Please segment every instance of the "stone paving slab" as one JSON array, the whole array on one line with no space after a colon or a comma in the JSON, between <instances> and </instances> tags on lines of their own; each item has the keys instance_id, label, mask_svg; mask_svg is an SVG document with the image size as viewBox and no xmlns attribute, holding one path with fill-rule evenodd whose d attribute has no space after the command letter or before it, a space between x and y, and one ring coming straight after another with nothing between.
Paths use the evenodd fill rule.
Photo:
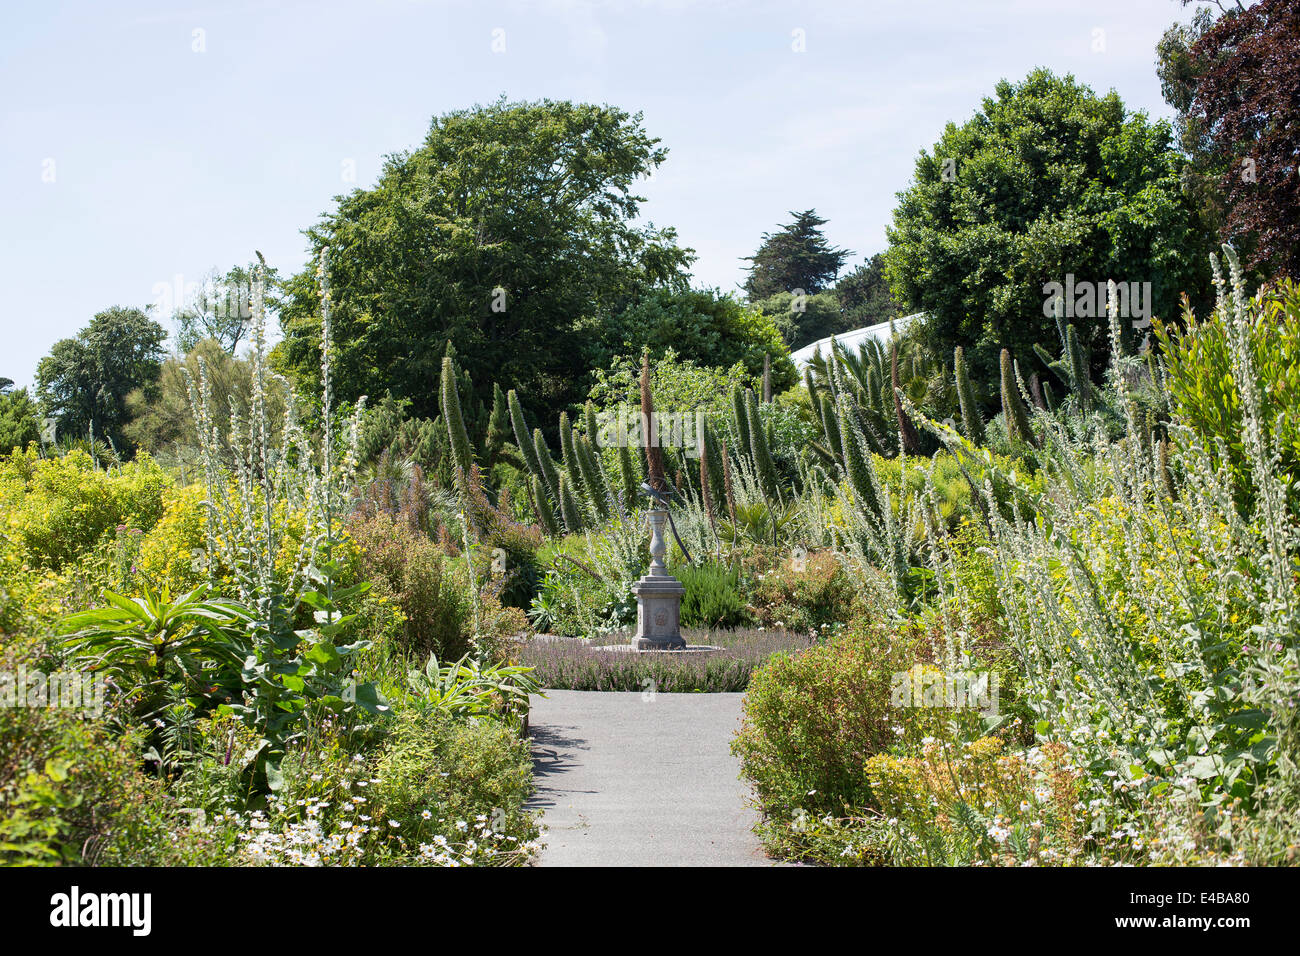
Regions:
<instances>
[{"instance_id":1,"label":"stone paving slab","mask_svg":"<svg viewBox=\"0 0 1300 956\"><path fill-rule=\"evenodd\" d=\"M544 811L546 848L538 861L543 866L753 866L770 865L751 829L758 817L749 804L750 789L739 777L739 761L729 753L729 743L740 722L742 694L678 694L627 692L547 691L547 698L532 697L530 725L537 791L530 806Z\"/></svg>"}]
</instances>

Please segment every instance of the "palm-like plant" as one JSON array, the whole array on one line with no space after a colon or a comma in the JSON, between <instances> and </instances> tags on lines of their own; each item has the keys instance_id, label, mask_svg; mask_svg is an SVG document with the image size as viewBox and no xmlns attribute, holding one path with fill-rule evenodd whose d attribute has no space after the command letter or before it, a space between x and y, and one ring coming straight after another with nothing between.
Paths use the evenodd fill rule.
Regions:
<instances>
[{"instance_id":1,"label":"palm-like plant","mask_svg":"<svg viewBox=\"0 0 1300 956\"><path fill-rule=\"evenodd\" d=\"M483 665L473 662L468 654L454 663L443 666L433 654L423 670L411 670L408 674L408 685L414 694L435 709L459 718L471 718L496 716L521 717L527 714L529 695L540 691L540 685L531 675L532 667L499 664Z\"/></svg>"},{"instance_id":2,"label":"palm-like plant","mask_svg":"<svg viewBox=\"0 0 1300 956\"><path fill-rule=\"evenodd\" d=\"M719 519L719 537L730 544L748 543L760 546L777 546L797 513L795 502L785 505L769 504L762 500L748 503L737 503L735 509L735 522Z\"/></svg>"},{"instance_id":3,"label":"palm-like plant","mask_svg":"<svg viewBox=\"0 0 1300 956\"><path fill-rule=\"evenodd\" d=\"M243 636L252 615L239 603L222 599L205 600L208 587L203 584L173 601L167 587L158 592L145 584L141 595L132 599L113 592L104 592L109 606L76 613L64 619L59 631L75 666L112 676L124 687L143 691L140 706L147 710L160 699L169 683L179 676L187 689L205 696L219 683L223 672L238 681L238 668L250 650Z\"/></svg>"}]
</instances>

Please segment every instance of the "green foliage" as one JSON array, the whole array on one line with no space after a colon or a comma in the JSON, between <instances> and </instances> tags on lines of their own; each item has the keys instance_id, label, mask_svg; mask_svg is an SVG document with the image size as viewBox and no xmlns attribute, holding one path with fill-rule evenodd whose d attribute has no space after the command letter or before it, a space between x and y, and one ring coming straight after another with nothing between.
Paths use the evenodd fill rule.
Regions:
<instances>
[{"instance_id":1,"label":"green foliage","mask_svg":"<svg viewBox=\"0 0 1300 956\"><path fill-rule=\"evenodd\" d=\"M1235 494L1244 512L1250 510L1254 499L1244 426L1239 363L1234 363L1227 326L1218 315L1199 321L1189 308L1184 314L1184 329L1162 324L1155 327L1166 366L1168 390L1178 417L1195 431L1215 464L1226 464L1234 474ZM1300 359L1300 286L1288 281L1256 298L1248 312L1247 337L1256 378L1253 384L1267 405L1268 417L1264 423L1265 437L1280 456L1280 471L1288 487L1291 507L1300 514Z\"/></svg>"},{"instance_id":2,"label":"green foliage","mask_svg":"<svg viewBox=\"0 0 1300 956\"><path fill-rule=\"evenodd\" d=\"M474 464L474 455L465 426L456 385L455 367L451 355L443 358L440 384L442 417L447 426L457 483L463 496L468 493L468 484L472 479Z\"/></svg>"},{"instance_id":3,"label":"green foliage","mask_svg":"<svg viewBox=\"0 0 1300 956\"><path fill-rule=\"evenodd\" d=\"M246 266L235 265L222 276L213 269L200 285L194 297L177 308L172 317L176 325L176 344L180 353L189 353L203 340L214 340L222 350L232 355L237 352L239 344L247 335L251 323L253 291L259 267L259 263L251 263ZM268 300L276 305L275 291L281 283L276 269L263 268L263 279L268 292Z\"/></svg>"},{"instance_id":4,"label":"green foliage","mask_svg":"<svg viewBox=\"0 0 1300 956\"><path fill-rule=\"evenodd\" d=\"M792 222L783 226L775 233L765 233L760 247L752 257L747 257L753 264L743 288L751 299L764 298L778 293L798 290L810 295L821 291L832 283L851 252L831 246L820 229L828 221L817 215L813 208L800 212L791 211Z\"/></svg>"},{"instance_id":5,"label":"green foliage","mask_svg":"<svg viewBox=\"0 0 1300 956\"><path fill-rule=\"evenodd\" d=\"M855 404L847 407L842 429L838 424L828 431L838 433L845 475L853 492L855 502L867 515L881 515L880 498L870 452L865 446L865 437L858 418ZM825 407L828 419L838 420L839 411L828 403Z\"/></svg>"},{"instance_id":6,"label":"green foliage","mask_svg":"<svg viewBox=\"0 0 1300 956\"><path fill-rule=\"evenodd\" d=\"M225 865L228 855L193 825L193 819L157 779L140 774L139 740L111 735L106 725L54 708L0 708L0 865L142 866Z\"/></svg>"},{"instance_id":7,"label":"green foliage","mask_svg":"<svg viewBox=\"0 0 1300 956\"><path fill-rule=\"evenodd\" d=\"M147 456L109 472L99 470L88 454L77 450L59 458L39 458L33 448L26 452L15 452L0 462L0 500L8 517L7 535L23 561L55 571L78 559L121 525L144 529L151 528L163 513L165 491L172 486L172 478Z\"/></svg>"},{"instance_id":8,"label":"green foliage","mask_svg":"<svg viewBox=\"0 0 1300 956\"><path fill-rule=\"evenodd\" d=\"M750 444L749 448L765 497L772 503L781 501L780 484L769 448L766 432L759 415L758 402L752 391L747 391L745 398L747 428Z\"/></svg>"},{"instance_id":9,"label":"green foliage","mask_svg":"<svg viewBox=\"0 0 1300 956\"><path fill-rule=\"evenodd\" d=\"M540 429L538 428L533 431L533 443L534 451L547 492L557 504L560 500L560 483L559 476Z\"/></svg>"},{"instance_id":10,"label":"green foliage","mask_svg":"<svg viewBox=\"0 0 1300 956\"><path fill-rule=\"evenodd\" d=\"M375 714L388 708L372 683L353 681L351 657L368 645L364 637L347 644L355 616L344 609L368 588L367 582L345 583L344 543L340 537L345 493L353 481L361 405L354 409L345 442L337 432L333 414L332 362L333 347L327 255L320 255L322 388L319 448L313 449L297 422L292 393L285 392L287 426L280 434L278 447L272 434L268 408L273 379L267 364L265 313L261 279L255 282L251 332L252 402L247 417L231 423L232 468L215 439L211 390L201 379L192 392L200 441L206 497L204 562L213 581L224 570L223 584L231 584L253 619L247 628L252 650L243 666L242 702L224 706L244 717L260 734L256 772L257 784L273 791L283 785L279 765L286 749L302 734L311 711L331 713L342 719L358 711ZM302 522L296 541L291 528L291 516Z\"/></svg>"},{"instance_id":11,"label":"green foliage","mask_svg":"<svg viewBox=\"0 0 1300 956\"><path fill-rule=\"evenodd\" d=\"M526 418L515 389L510 389L507 395L507 401L511 425L516 444L523 456L527 469L535 479L545 480L545 475L542 470L536 447L531 440Z\"/></svg>"},{"instance_id":12,"label":"green foliage","mask_svg":"<svg viewBox=\"0 0 1300 956\"><path fill-rule=\"evenodd\" d=\"M843 275L834 286L833 293L838 301L843 318L843 327L848 330L879 324L902 314L899 303L895 301L891 293L885 267L885 257L883 253L877 253L849 272Z\"/></svg>"},{"instance_id":13,"label":"green foliage","mask_svg":"<svg viewBox=\"0 0 1300 956\"><path fill-rule=\"evenodd\" d=\"M362 550L361 574L372 583L375 596L390 603L401 614L401 629L395 636L397 650L407 657L422 660L432 655L454 660L470 651L473 635L473 611L467 575L462 562L450 560L428 537L385 514L350 523L349 533Z\"/></svg>"},{"instance_id":14,"label":"green foliage","mask_svg":"<svg viewBox=\"0 0 1300 956\"><path fill-rule=\"evenodd\" d=\"M552 101L510 102L502 101L436 116L421 147L389 158L374 188L353 190L308 233L314 252L327 245L341 250L331 267L339 347L334 367L340 396L348 401L387 390L410 400L416 416L433 417L439 410L427 384L436 378L444 341L454 343L460 365L472 376L480 400L486 401L494 377L529 397L531 411L545 422L586 394L590 368L604 366L608 354L599 334L603 318L652 288L681 285L691 253L678 247L673 230L636 225L641 199L633 191L637 181L663 163L667 152L643 130L640 117L612 107ZM276 357L301 380L316 382L319 372L319 301L313 269L291 278L281 316L285 337Z\"/></svg>"},{"instance_id":15,"label":"green foliage","mask_svg":"<svg viewBox=\"0 0 1300 956\"><path fill-rule=\"evenodd\" d=\"M1030 422L1028 411L1020 395L1015 368L1009 350L1003 349L1001 353L1000 366L1001 396L1004 419L1009 437L1015 442L1020 442L1031 445L1037 445L1038 441Z\"/></svg>"},{"instance_id":16,"label":"green foliage","mask_svg":"<svg viewBox=\"0 0 1300 956\"><path fill-rule=\"evenodd\" d=\"M40 440L40 423L38 419L38 407L25 388L15 390L5 388L0 390L0 454L7 454L16 448L25 449L29 443Z\"/></svg>"},{"instance_id":17,"label":"green foliage","mask_svg":"<svg viewBox=\"0 0 1300 956\"><path fill-rule=\"evenodd\" d=\"M681 622L683 626L706 628L734 628L748 623L749 615L740 588L740 575L737 567L706 561L696 565L680 565L672 569L673 574L686 589L681 601Z\"/></svg>"},{"instance_id":18,"label":"green foliage","mask_svg":"<svg viewBox=\"0 0 1300 956\"><path fill-rule=\"evenodd\" d=\"M156 383L146 388L137 388L126 396L126 407L132 419L123 427L123 435L139 449L170 463L193 466L197 458L197 427L190 395L190 383L204 379L210 392L212 407L212 423L218 430L218 442L225 449L229 446L231 418L246 413L252 401L252 363L246 358L238 358L227 352L216 339L202 339L182 356L170 356L163 363ZM268 414L275 429L283 427L284 404L276 393L269 398Z\"/></svg>"},{"instance_id":19,"label":"green foliage","mask_svg":"<svg viewBox=\"0 0 1300 956\"><path fill-rule=\"evenodd\" d=\"M798 633L825 636L829 631L843 626L854 617L857 609L857 592L838 559L829 552L808 553L802 550L798 557L789 558L761 577L752 597L756 620L764 626L785 629Z\"/></svg>"},{"instance_id":20,"label":"green foliage","mask_svg":"<svg viewBox=\"0 0 1300 956\"><path fill-rule=\"evenodd\" d=\"M773 360L774 387L780 390L797 380L779 331L766 310L739 301L716 290L686 290L665 288L650 291L610 320L603 332L610 357L596 367L618 367L617 356L639 356L647 349L654 363L670 354L686 357L693 366L704 369L731 369L739 364L751 380L762 374L765 356ZM677 405L659 405L664 409L676 409Z\"/></svg>"},{"instance_id":21,"label":"green foliage","mask_svg":"<svg viewBox=\"0 0 1300 956\"><path fill-rule=\"evenodd\" d=\"M122 429L129 420L126 396L137 388L152 388L160 373L166 331L139 309L115 307L96 314L89 325L72 338L59 340L38 364L36 372L37 394L47 413L56 419L59 434L85 436L92 430L121 448L127 447Z\"/></svg>"},{"instance_id":22,"label":"green foliage","mask_svg":"<svg viewBox=\"0 0 1300 956\"><path fill-rule=\"evenodd\" d=\"M560 529L548 499L546 491L537 477L532 477L530 485L531 498L538 522L547 536L554 537L560 535Z\"/></svg>"},{"instance_id":23,"label":"green foliage","mask_svg":"<svg viewBox=\"0 0 1300 956\"><path fill-rule=\"evenodd\" d=\"M249 651L244 631L251 617L245 609L230 601L205 600L207 589L204 585L173 600L166 589L158 593L144 585L138 598L130 599L112 592L104 592L109 606L72 614L62 622L63 648L72 663L81 670L111 677L121 686L132 688L136 718L165 722L168 712L163 703L173 683L178 683L186 697L211 702L219 697L227 699L239 690L238 671Z\"/></svg>"},{"instance_id":24,"label":"green foliage","mask_svg":"<svg viewBox=\"0 0 1300 956\"><path fill-rule=\"evenodd\" d=\"M584 526L584 522L574 497L570 489L569 479L566 473L559 476L559 497L561 509L561 515L566 529L571 532L580 531Z\"/></svg>"},{"instance_id":25,"label":"green foliage","mask_svg":"<svg viewBox=\"0 0 1300 956\"><path fill-rule=\"evenodd\" d=\"M1018 84L1002 81L973 118L961 125L949 124L933 150L918 157L913 184L900 197L886 255L893 292L913 309L928 312L927 333L938 355L946 355L961 344L977 380L993 380L1002 347L1027 356L1034 343L1052 345L1058 335L1044 300L1044 281L1064 282L1067 273L1089 283L1107 280L1152 282L1152 315L1171 315L1180 292L1204 289L1206 277L1199 264L1195 217L1179 181L1185 162L1171 143L1171 131L1165 123L1150 123L1143 113L1128 113L1115 92L1099 97L1070 77L1057 77L1040 68ZM1094 358L1105 360L1105 326L1095 322L1087 331Z\"/></svg>"},{"instance_id":26,"label":"green foliage","mask_svg":"<svg viewBox=\"0 0 1300 956\"><path fill-rule=\"evenodd\" d=\"M413 708L400 714L374 767L379 784L371 788L379 810L408 836L408 851L414 855L417 845L433 843L432 833L445 833L456 838L455 821L465 821L478 841L496 846L502 862L512 862L527 851L521 845L537 839L536 816L523 808L533 790L531 757L527 740L521 737L507 724L496 721L463 721ZM434 827L435 821L441 821L442 830Z\"/></svg>"},{"instance_id":27,"label":"green foliage","mask_svg":"<svg viewBox=\"0 0 1300 956\"><path fill-rule=\"evenodd\" d=\"M735 521L719 520L719 536L725 541L733 545L743 544L762 548L778 546L787 539L795 517L795 512L793 504L783 506L759 500L750 502L736 502L735 507Z\"/></svg>"},{"instance_id":28,"label":"green foliage","mask_svg":"<svg viewBox=\"0 0 1300 956\"><path fill-rule=\"evenodd\" d=\"M587 436L577 436L574 442L574 453L578 464L583 486L587 489L588 497L598 517L604 519L610 515L610 493L604 473Z\"/></svg>"},{"instance_id":29,"label":"green foliage","mask_svg":"<svg viewBox=\"0 0 1300 956\"><path fill-rule=\"evenodd\" d=\"M754 301L754 306L769 317L789 349L796 350L825 337L859 328L856 317L846 315L836 294L830 291L801 296L784 290Z\"/></svg>"},{"instance_id":30,"label":"green foliage","mask_svg":"<svg viewBox=\"0 0 1300 956\"><path fill-rule=\"evenodd\" d=\"M964 434L975 446L984 444L984 424L973 391L962 347L958 345L954 352L955 381L958 394Z\"/></svg>"},{"instance_id":31,"label":"green foliage","mask_svg":"<svg viewBox=\"0 0 1300 956\"><path fill-rule=\"evenodd\" d=\"M732 417L731 422L733 435L737 436L738 452L742 454L748 454L751 448L747 404L744 390L738 386L731 389Z\"/></svg>"},{"instance_id":32,"label":"green foliage","mask_svg":"<svg viewBox=\"0 0 1300 956\"><path fill-rule=\"evenodd\" d=\"M797 654L777 654L752 678L745 700L743 725L732 744L732 751L740 758L744 775L753 782L760 804L766 813L788 815L800 810L815 815L869 805L872 797L861 767L868 757L892 747L899 739L893 728L902 717L890 707L891 676L912 666L916 640L905 633L890 634L859 618L848 632Z\"/></svg>"},{"instance_id":33,"label":"green foliage","mask_svg":"<svg viewBox=\"0 0 1300 956\"><path fill-rule=\"evenodd\" d=\"M746 365L738 362L729 367L707 367L688 357L682 357L671 348L651 361L651 388L655 407L663 412L682 413L703 411L709 419L728 409L727 399L733 388L742 388L753 382L762 369L762 357L758 359L758 372L751 372ZM596 371L596 382L589 396L599 416L622 412L626 416L630 410L638 410L640 405L639 386L641 360L616 359L608 369ZM785 387L796 382L792 365L784 366L779 359L773 370L778 387ZM603 448L612 445L614 441L604 441ZM597 439L602 430L598 424Z\"/></svg>"},{"instance_id":34,"label":"green foliage","mask_svg":"<svg viewBox=\"0 0 1300 956\"><path fill-rule=\"evenodd\" d=\"M448 666L440 663L436 655L431 654L423 669L412 669L408 674L408 686L419 701L434 711L459 719L469 719L492 716L511 720L520 725L526 718L529 707L529 695L540 691L538 684L531 676L531 668L497 663L485 664L471 661L468 654Z\"/></svg>"}]
</instances>

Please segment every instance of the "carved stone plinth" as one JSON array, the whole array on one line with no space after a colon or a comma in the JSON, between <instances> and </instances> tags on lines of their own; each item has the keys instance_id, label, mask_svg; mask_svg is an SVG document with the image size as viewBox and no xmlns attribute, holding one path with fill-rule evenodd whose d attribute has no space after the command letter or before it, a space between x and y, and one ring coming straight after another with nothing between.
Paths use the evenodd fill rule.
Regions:
<instances>
[{"instance_id":1,"label":"carved stone plinth","mask_svg":"<svg viewBox=\"0 0 1300 956\"><path fill-rule=\"evenodd\" d=\"M680 633L680 601L686 590L678 580L669 574L663 560L667 549L663 534L667 513L662 510L651 510L647 515L652 534L650 546L651 562L648 572L631 588L637 599L638 614L636 631L631 643L634 649L659 651L684 649L687 645Z\"/></svg>"}]
</instances>

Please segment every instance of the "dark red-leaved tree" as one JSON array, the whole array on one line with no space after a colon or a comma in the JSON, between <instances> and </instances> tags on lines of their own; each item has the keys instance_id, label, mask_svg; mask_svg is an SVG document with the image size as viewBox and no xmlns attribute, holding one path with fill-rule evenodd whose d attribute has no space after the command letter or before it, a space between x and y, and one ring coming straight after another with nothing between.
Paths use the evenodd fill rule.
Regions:
<instances>
[{"instance_id":1,"label":"dark red-leaved tree","mask_svg":"<svg viewBox=\"0 0 1300 956\"><path fill-rule=\"evenodd\" d=\"M1198 74L1189 110L1228 162L1221 185L1228 202L1222 238L1241 244L1251 266L1270 274L1300 278L1300 0L1261 0L1253 6L1228 10L1189 50Z\"/></svg>"}]
</instances>

